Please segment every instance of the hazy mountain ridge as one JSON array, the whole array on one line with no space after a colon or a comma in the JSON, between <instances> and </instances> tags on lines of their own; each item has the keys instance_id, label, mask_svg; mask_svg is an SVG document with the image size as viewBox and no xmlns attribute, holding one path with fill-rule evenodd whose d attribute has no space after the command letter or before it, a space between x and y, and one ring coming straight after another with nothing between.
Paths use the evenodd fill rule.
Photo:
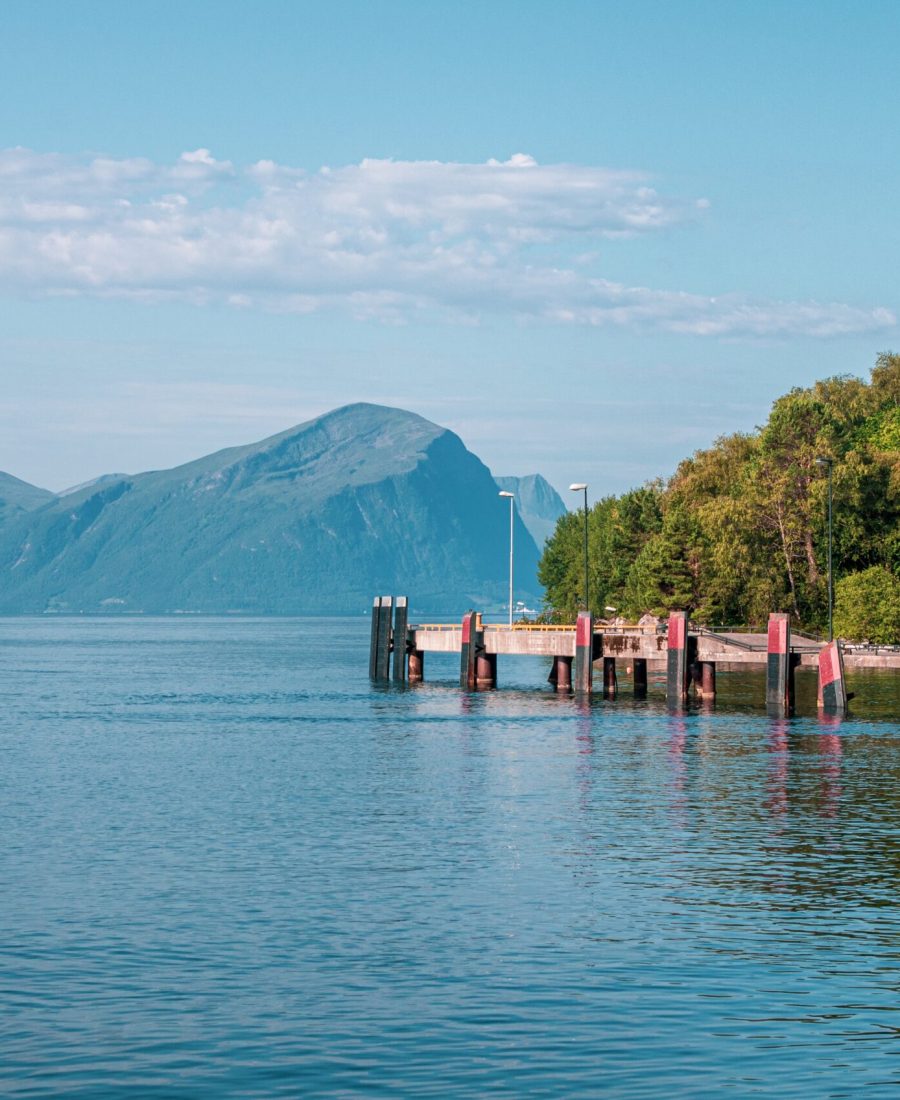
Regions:
<instances>
[{"instance_id":1,"label":"hazy mountain ridge","mask_svg":"<svg viewBox=\"0 0 900 1100\"><path fill-rule=\"evenodd\" d=\"M55 494L49 491L30 484L0 470L0 523L13 516L32 511L55 499Z\"/></svg>"},{"instance_id":2,"label":"hazy mountain ridge","mask_svg":"<svg viewBox=\"0 0 900 1100\"><path fill-rule=\"evenodd\" d=\"M498 488L515 493L516 506L524 523L540 549L555 530L557 521L567 510L563 500L553 487L539 473L520 477L508 476L494 477Z\"/></svg>"},{"instance_id":3,"label":"hazy mountain ridge","mask_svg":"<svg viewBox=\"0 0 900 1100\"><path fill-rule=\"evenodd\" d=\"M58 611L188 611L266 613L337 613L366 611L374 594L405 591L416 607L445 610L501 603L505 591L508 547L508 519L489 470L453 433L403 410L360 404L347 406L257 443L222 450L176 468L122 477L108 476L57 497L42 490L38 509L11 514L0 526L0 611L7 613ZM517 518L517 590L534 599L538 550L523 523Z\"/></svg>"}]
</instances>

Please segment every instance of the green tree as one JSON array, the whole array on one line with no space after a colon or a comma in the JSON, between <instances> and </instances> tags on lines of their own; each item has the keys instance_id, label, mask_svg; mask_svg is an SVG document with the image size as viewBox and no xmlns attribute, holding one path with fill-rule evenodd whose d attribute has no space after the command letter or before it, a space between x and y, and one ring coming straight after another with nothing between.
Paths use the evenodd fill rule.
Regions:
<instances>
[{"instance_id":1,"label":"green tree","mask_svg":"<svg viewBox=\"0 0 900 1100\"><path fill-rule=\"evenodd\" d=\"M855 641L867 641L879 644L900 643L900 579L883 566L877 565L842 578L835 586L835 604L834 627L838 636Z\"/></svg>"},{"instance_id":2,"label":"green tree","mask_svg":"<svg viewBox=\"0 0 900 1100\"><path fill-rule=\"evenodd\" d=\"M836 581L880 566L900 576L900 355L880 354L869 382L849 376L826 378L805 389L797 388L775 401L766 423L754 433L725 436L682 462L667 484L657 483L596 502L589 515L589 567L592 609L597 613L610 604L631 615L682 608L707 623L762 625L772 610L790 610L799 626L821 629L827 620L827 476L816 460L825 456L833 461L833 562ZM546 547L540 573L550 611L568 619L577 610L583 588L583 515L564 516Z\"/></svg>"}]
</instances>

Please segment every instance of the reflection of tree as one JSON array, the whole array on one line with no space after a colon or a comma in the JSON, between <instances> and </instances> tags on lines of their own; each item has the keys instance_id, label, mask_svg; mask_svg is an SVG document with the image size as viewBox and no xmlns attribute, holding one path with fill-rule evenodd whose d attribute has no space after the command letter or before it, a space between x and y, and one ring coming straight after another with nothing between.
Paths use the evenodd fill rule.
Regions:
<instances>
[{"instance_id":1,"label":"reflection of tree","mask_svg":"<svg viewBox=\"0 0 900 1100\"><path fill-rule=\"evenodd\" d=\"M760 798L759 750L747 749L746 734L738 738L723 736L702 757L685 754L688 788L701 846L720 858L690 861L692 882L712 887L709 902L760 905L759 891L765 895L765 905L808 910L837 905L894 905L900 862L900 761L897 738L857 733L844 737L838 719L796 724L787 721L771 722L766 742L765 789Z\"/></svg>"}]
</instances>

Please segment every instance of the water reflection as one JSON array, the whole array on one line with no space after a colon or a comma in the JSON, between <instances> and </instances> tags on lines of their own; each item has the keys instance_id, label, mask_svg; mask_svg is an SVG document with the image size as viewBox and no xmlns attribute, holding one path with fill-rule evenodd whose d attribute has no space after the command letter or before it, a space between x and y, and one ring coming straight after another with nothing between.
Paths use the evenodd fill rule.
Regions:
<instances>
[{"instance_id":1,"label":"water reflection","mask_svg":"<svg viewBox=\"0 0 900 1100\"><path fill-rule=\"evenodd\" d=\"M646 701L558 696L543 685L532 661L504 663L499 691L460 693L457 658L430 663L425 684L374 689L366 680L366 623L194 621L171 623L5 622L0 820L3 837L0 973L8 1010L1 1021L0 1093L62 1096L500 1095L647 1098L897 1096L900 986L900 797L900 740L892 685L874 680L857 689L868 718L767 720L756 680L719 676L717 706L667 711L659 677ZM327 669L315 663L326 628L337 640Z\"/></svg>"}]
</instances>

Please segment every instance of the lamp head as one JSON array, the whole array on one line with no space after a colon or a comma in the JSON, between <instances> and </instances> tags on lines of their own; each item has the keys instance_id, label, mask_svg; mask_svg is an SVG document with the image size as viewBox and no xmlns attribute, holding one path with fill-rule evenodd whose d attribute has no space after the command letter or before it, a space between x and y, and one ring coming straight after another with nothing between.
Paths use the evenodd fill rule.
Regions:
<instances>
[{"instance_id":1,"label":"lamp head","mask_svg":"<svg viewBox=\"0 0 900 1100\"><path fill-rule=\"evenodd\" d=\"M498 496L505 498L514 498L514 493L507 491L499 491Z\"/></svg>"},{"instance_id":2,"label":"lamp head","mask_svg":"<svg viewBox=\"0 0 900 1100\"><path fill-rule=\"evenodd\" d=\"M588 485L585 483L574 483L569 486L570 491L582 491L587 489Z\"/></svg>"},{"instance_id":3,"label":"lamp head","mask_svg":"<svg viewBox=\"0 0 900 1100\"><path fill-rule=\"evenodd\" d=\"M821 456L817 456L815 461L818 466L822 468L827 468L833 466L833 459L829 457Z\"/></svg>"}]
</instances>

